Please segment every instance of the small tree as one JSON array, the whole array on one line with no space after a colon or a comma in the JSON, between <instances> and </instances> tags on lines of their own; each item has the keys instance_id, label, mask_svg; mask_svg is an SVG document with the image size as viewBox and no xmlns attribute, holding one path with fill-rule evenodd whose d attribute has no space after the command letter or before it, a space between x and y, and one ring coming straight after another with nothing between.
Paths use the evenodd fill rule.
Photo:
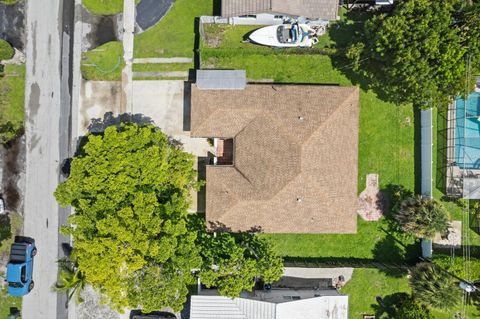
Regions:
<instances>
[{"instance_id":1,"label":"small tree","mask_svg":"<svg viewBox=\"0 0 480 319\"><path fill-rule=\"evenodd\" d=\"M59 278L54 287L54 290L58 292L64 293L67 295L67 299L66 304L75 296L75 301L78 303L84 302L81 297L81 293L85 287L86 283L85 278L80 270L79 270L75 261L65 258L58 260L59 268Z\"/></svg>"},{"instance_id":2,"label":"small tree","mask_svg":"<svg viewBox=\"0 0 480 319\"><path fill-rule=\"evenodd\" d=\"M430 313L428 309L425 305L419 303L411 297L401 302L401 304L397 306L395 319L431 319Z\"/></svg>"},{"instance_id":3,"label":"small tree","mask_svg":"<svg viewBox=\"0 0 480 319\"><path fill-rule=\"evenodd\" d=\"M8 60L12 58L14 54L14 50L13 48L7 41L0 39L0 60Z\"/></svg>"},{"instance_id":4,"label":"small tree","mask_svg":"<svg viewBox=\"0 0 480 319\"><path fill-rule=\"evenodd\" d=\"M459 287L454 278L447 274L434 264L428 263L420 263L414 270L410 282L412 289L412 294L415 299L426 306L430 306L441 309L449 309L455 307L460 302L462 295L462 291Z\"/></svg>"},{"instance_id":5,"label":"small tree","mask_svg":"<svg viewBox=\"0 0 480 319\"><path fill-rule=\"evenodd\" d=\"M418 196L410 197L402 201L397 211L394 211L394 217L400 225L401 229L407 233L414 235L420 238L433 238L437 232L444 234L448 233L449 221L449 214L441 203L433 199Z\"/></svg>"}]
</instances>

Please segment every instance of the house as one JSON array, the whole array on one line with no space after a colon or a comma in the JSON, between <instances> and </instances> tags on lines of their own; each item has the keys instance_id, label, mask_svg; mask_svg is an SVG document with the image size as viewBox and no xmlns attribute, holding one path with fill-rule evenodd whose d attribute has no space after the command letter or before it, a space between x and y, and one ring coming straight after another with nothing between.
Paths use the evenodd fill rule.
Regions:
<instances>
[{"instance_id":1,"label":"house","mask_svg":"<svg viewBox=\"0 0 480 319\"><path fill-rule=\"evenodd\" d=\"M193 84L191 90L191 136L213 138L216 149L213 165L206 166L206 219L211 230L246 231L260 229L267 233L356 233L358 154L359 100L358 87L309 85L247 84L232 79L237 71L198 70L197 84ZM205 76L205 72L213 76Z\"/></svg>"},{"instance_id":2,"label":"house","mask_svg":"<svg viewBox=\"0 0 480 319\"><path fill-rule=\"evenodd\" d=\"M258 15L263 15L265 20L268 16L286 16L297 17L301 16L312 19L332 20L336 20L338 16L339 4L339 0L221 0L221 16L227 18L240 17L253 18L251 17L260 18Z\"/></svg>"},{"instance_id":3,"label":"house","mask_svg":"<svg viewBox=\"0 0 480 319\"><path fill-rule=\"evenodd\" d=\"M241 297L232 299L225 297L214 295L195 295L191 297L190 312L190 319L209 319L213 318L222 319L229 319L233 318L240 319L348 319L348 296L339 294L336 290L307 290L273 289L270 291L264 291L252 293L243 293Z\"/></svg>"}]
</instances>

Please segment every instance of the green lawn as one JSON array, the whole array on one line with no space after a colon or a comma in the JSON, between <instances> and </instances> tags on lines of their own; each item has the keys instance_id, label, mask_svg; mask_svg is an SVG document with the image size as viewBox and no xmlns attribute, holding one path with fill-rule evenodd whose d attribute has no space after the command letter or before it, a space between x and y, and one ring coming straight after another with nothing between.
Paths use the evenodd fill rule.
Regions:
<instances>
[{"instance_id":1,"label":"green lawn","mask_svg":"<svg viewBox=\"0 0 480 319\"><path fill-rule=\"evenodd\" d=\"M283 256L292 257L300 257L299 261L306 260L319 261L327 264L341 262L345 261L347 264L351 259L354 262L364 262L373 261L402 263L403 260L411 261L415 261L419 251L418 243L414 239L389 232L387 222L383 219L378 222L366 222L358 217L358 234L266 234L274 243L278 253Z\"/></svg>"},{"instance_id":2,"label":"green lawn","mask_svg":"<svg viewBox=\"0 0 480 319\"><path fill-rule=\"evenodd\" d=\"M82 2L83 6L91 12L98 15L111 15L121 13L123 10L124 0L83 0ZM134 0L138 4L141 0Z\"/></svg>"},{"instance_id":3,"label":"green lawn","mask_svg":"<svg viewBox=\"0 0 480 319\"><path fill-rule=\"evenodd\" d=\"M143 33L135 36L134 53L135 58L160 57L193 57L194 53L195 31L195 18L204 15L211 15L213 11L213 0L177 0L170 10L159 23L150 29Z\"/></svg>"},{"instance_id":4,"label":"green lawn","mask_svg":"<svg viewBox=\"0 0 480 319\"><path fill-rule=\"evenodd\" d=\"M341 289L340 293L349 295L349 319L362 319L364 314L375 315L381 314L381 308L376 300L377 295L383 298L382 299L387 301L394 293L410 293L410 289L406 275L402 274L398 276L389 276L377 269L356 268L350 281Z\"/></svg>"},{"instance_id":5,"label":"green lawn","mask_svg":"<svg viewBox=\"0 0 480 319\"><path fill-rule=\"evenodd\" d=\"M20 297L14 297L7 294L7 287L3 288L5 289L0 289L0 318L5 319L3 318L7 318L9 314L11 314L10 308L17 308L20 312L22 303L22 298Z\"/></svg>"},{"instance_id":6,"label":"green lawn","mask_svg":"<svg viewBox=\"0 0 480 319\"><path fill-rule=\"evenodd\" d=\"M20 133L23 127L24 118L25 78L25 65L5 65L5 73L4 77L0 77L0 127L6 127L0 133L0 140L9 140L15 136L14 132Z\"/></svg>"},{"instance_id":7,"label":"green lawn","mask_svg":"<svg viewBox=\"0 0 480 319\"><path fill-rule=\"evenodd\" d=\"M407 276L401 273L396 276L388 275L377 269L356 268L350 281L339 291L343 294L349 295L349 319L362 319L364 314L376 315L379 318L389 318L386 311L397 293L411 293ZM439 319L451 319L455 313L460 311L460 306L456 309L446 312L435 310L431 310L432 318ZM467 308L468 318L478 318L480 314L472 305ZM376 300L377 296L382 298L382 307Z\"/></svg>"},{"instance_id":8,"label":"green lawn","mask_svg":"<svg viewBox=\"0 0 480 319\"><path fill-rule=\"evenodd\" d=\"M189 70L194 68L194 67L193 63L141 63L139 64L133 64L132 69L135 72L160 72L181 71L189 71Z\"/></svg>"},{"instance_id":9,"label":"green lawn","mask_svg":"<svg viewBox=\"0 0 480 319\"><path fill-rule=\"evenodd\" d=\"M95 49L82 54L82 58L81 71L84 78L88 80L121 80L121 73L125 64L123 58L123 47L122 42L116 41L112 41L100 46Z\"/></svg>"}]
</instances>

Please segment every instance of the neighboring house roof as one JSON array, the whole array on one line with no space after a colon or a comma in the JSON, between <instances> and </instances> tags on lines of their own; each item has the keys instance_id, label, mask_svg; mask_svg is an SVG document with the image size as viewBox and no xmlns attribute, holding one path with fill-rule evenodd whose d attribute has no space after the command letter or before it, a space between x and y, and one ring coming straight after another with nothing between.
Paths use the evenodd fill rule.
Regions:
<instances>
[{"instance_id":1,"label":"neighboring house roof","mask_svg":"<svg viewBox=\"0 0 480 319\"><path fill-rule=\"evenodd\" d=\"M244 231L257 228L269 233L356 233L357 182L359 91L354 87L299 85L248 84L244 90L200 90L192 85L191 136L203 137L234 138L234 164L230 165L206 166L206 216L211 228L220 228L224 226L233 231Z\"/></svg>"},{"instance_id":2,"label":"neighboring house roof","mask_svg":"<svg viewBox=\"0 0 480 319\"><path fill-rule=\"evenodd\" d=\"M296 16L304 16L308 18L313 18L329 20L336 20L338 15L339 1L337 0L222 0L221 5L221 15L224 17L232 17L251 14L268 13L266 12L285 14Z\"/></svg>"},{"instance_id":3,"label":"neighboring house roof","mask_svg":"<svg viewBox=\"0 0 480 319\"><path fill-rule=\"evenodd\" d=\"M242 298L231 299L226 297L216 296L191 296L190 319L295 319L348 319L348 296L324 296L286 302L280 303L272 303L261 301Z\"/></svg>"}]
</instances>

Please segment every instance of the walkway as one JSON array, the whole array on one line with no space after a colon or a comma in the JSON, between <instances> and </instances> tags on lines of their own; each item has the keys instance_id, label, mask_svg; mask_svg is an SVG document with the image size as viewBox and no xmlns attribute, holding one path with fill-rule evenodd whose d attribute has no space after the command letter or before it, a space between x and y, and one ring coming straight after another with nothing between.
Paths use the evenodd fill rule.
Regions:
<instances>
[{"instance_id":1,"label":"walkway","mask_svg":"<svg viewBox=\"0 0 480 319\"><path fill-rule=\"evenodd\" d=\"M135 19L135 0L124 0L123 23L124 34L123 35L123 43L125 67L122 71L122 88L123 92L122 97L122 111L129 113L132 113L133 109L133 102L132 97L133 91L133 75L132 70L134 41Z\"/></svg>"}]
</instances>

